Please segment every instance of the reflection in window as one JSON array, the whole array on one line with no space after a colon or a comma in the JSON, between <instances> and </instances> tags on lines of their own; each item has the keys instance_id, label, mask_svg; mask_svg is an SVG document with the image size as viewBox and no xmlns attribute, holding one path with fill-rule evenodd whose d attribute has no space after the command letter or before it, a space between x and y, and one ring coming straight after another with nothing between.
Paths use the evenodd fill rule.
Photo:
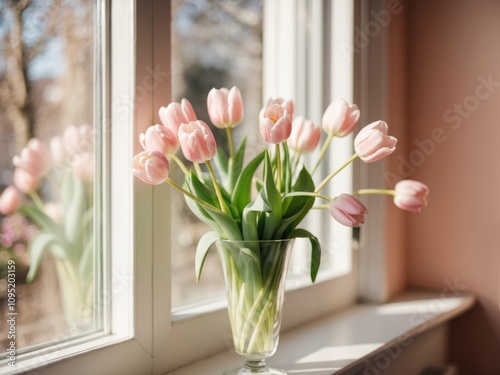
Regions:
<instances>
[{"instance_id":1,"label":"reflection in window","mask_svg":"<svg viewBox=\"0 0 500 375\"><path fill-rule=\"evenodd\" d=\"M262 0L227 0L223 1L203 0L173 0L172 5L172 99L178 102L184 97L191 102L198 118L211 125L206 106L207 93L213 88L238 86L243 97L245 117L242 123L235 130L235 142L239 140L244 133L248 133L247 151L263 149L258 137L258 127L255 122L262 105ZM172 233L177 233L172 239L172 304L174 308L223 294L224 287L220 265L216 251L211 251L206 262L201 283L195 283L194 268L194 252L200 236L207 232L207 227L192 215L184 202L184 198L173 191ZM225 132L214 132L218 145L226 145ZM172 167L170 176L179 181L183 180L181 174Z\"/></svg>"},{"instance_id":2,"label":"reflection in window","mask_svg":"<svg viewBox=\"0 0 500 375\"><path fill-rule=\"evenodd\" d=\"M16 313L15 347L18 351L49 342L64 340L72 336L97 329L95 281L97 253L94 226L96 207L94 196L94 188L99 185L94 172L97 127L94 123L94 15L94 2L81 0L21 1L5 1L0 1L0 193L0 310L3 317ZM1 334L0 341L1 352L5 353L12 340ZM0 332L8 332L7 320L3 319L0 323Z\"/></svg>"}]
</instances>

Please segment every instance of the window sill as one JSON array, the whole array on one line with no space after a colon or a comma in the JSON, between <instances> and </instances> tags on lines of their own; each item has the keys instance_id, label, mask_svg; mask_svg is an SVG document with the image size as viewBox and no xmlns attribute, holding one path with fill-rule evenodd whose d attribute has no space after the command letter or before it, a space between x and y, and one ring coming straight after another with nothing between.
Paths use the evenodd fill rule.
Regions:
<instances>
[{"instance_id":1,"label":"window sill","mask_svg":"<svg viewBox=\"0 0 500 375\"><path fill-rule=\"evenodd\" d=\"M413 338L435 327L442 325L471 308L475 301L475 296L456 291L455 296L451 293L413 290L407 290L388 304L357 304L318 321L282 334L278 351L268 362L271 366L286 369L289 374L312 374L316 375L345 374L360 368L364 362L395 346L403 348L412 346ZM229 350L169 373L169 375L219 375L225 370L242 365L242 358Z\"/></svg>"}]
</instances>

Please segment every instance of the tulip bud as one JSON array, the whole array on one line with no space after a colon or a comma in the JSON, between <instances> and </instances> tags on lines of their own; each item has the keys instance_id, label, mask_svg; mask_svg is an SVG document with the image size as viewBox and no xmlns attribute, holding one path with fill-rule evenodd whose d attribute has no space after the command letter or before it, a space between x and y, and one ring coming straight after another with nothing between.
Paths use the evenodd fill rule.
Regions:
<instances>
[{"instance_id":1,"label":"tulip bud","mask_svg":"<svg viewBox=\"0 0 500 375\"><path fill-rule=\"evenodd\" d=\"M331 203L329 208L331 216L340 223L346 226L351 227L355 227L360 225L364 223L365 219L365 215L367 211L366 207L358 200L352 196L348 194L341 194L333 199Z\"/></svg>"},{"instance_id":2,"label":"tulip bud","mask_svg":"<svg viewBox=\"0 0 500 375\"><path fill-rule=\"evenodd\" d=\"M323 128L327 134L331 134L337 137L343 137L349 134L353 131L359 120L360 112L356 104L350 105L343 99L339 99L334 101L329 105L324 113L322 120L322 124Z\"/></svg>"},{"instance_id":3,"label":"tulip bud","mask_svg":"<svg viewBox=\"0 0 500 375\"><path fill-rule=\"evenodd\" d=\"M196 115L190 102L186 99L182 99L180 104L175 102L170 103L167 107L161 107L159 110L159 114L160 120L163 125L168 128L175 134L177 134L181 124L186 123L197 120Z\"/></svg>"},{"instance_id":4,"label":"tulip bud","mask_svg":"<svg viewBox=\"0 0 500 375\"><path fill-rule=\"evenodd\" d=\"M321 132L320 128L311 121L307 120L300 116L294 119L292 123L292 128L290 136L287 141L290 148L297 152L305 152L305 153L313 151L316 147L319 141L321 136Z\"/></svg>"},{"instance_id":5,"label":"tulip bud","mask_svg":"<svg viewBox=\"0 0 500 375\"><path fill-rule=\"evenodd\" d=\"M16 168L14 172L13 179L15 187L20 191L27 194L37 189L40 183L39 177L33 175L24 169L22 168Z\"/></svg>"},{"instance_id":6,"label":"tulip bud","mask_svg":"<svg viewBox=\"0 0 500 375\"><path fill-rule=\"evenodd\" d=\"M269 98L266 104L262 109L259 115L259 119L262 119L267 108L272 105L275 104L279 105L283 107L287 110L291 120L292 118L293 120L294 108L294 104L292 100L290 99L285 99L280 97L276 98Z\"/></svg>"},{"instance_id":7,"label":"tulip bud","mask_svg":"<svg viewBox=\"0 0 500 375\"><path fill-rule=\"evenodd\" d=\"M157 185L163 183L168 176L169 168L169 163L166 157L161 152L155 151L144 151L134 156L132 163L132 171L135 176L147 184Z\"/></svg>"},{"instance_id":8,"label":"tulip bud","mask_svg":"<svg viewBox=\"0 0 500 375\"><path fill-rule=\"evenodd\" d=\"M410 180L403 180L396 183L395 187L395 191L394 202L397 207L404 210L412 212L420 212L422 208L427 205L427 198L429 191L428 187L424 184L418 181Z\"/></svg>"},{"instance_id":9,"label":"tulip bud","mask_svg":"<svg viewBox=\"0 0 500 375\"><path fill-rule=\"evenodd\" d=\"M354 142L356 152L361 159L366 162L375 162L392 153L396 149L397 138L387 135L388 127L386 123L382 121L376 121L364 127L357 135Z\"/></svg>"},{"instance_id":10,"label":"tulip bud","mask_svg":"<svg viewBox=\"0 0 500 375\"><path fill-rule=\"evenodd\" d=\"M230 91L226 88L222 88L218 90L214 88L208 93L207 101L208 113L211 121L216 127L221 128L234 127L240 123L243 117L243 105L240 91L237 87L233 87Z\"/></svg>"},{"instance_id":11,"label":"tulip bud","mask_svg":"<svg viewBox=\"0 0 500 375\"><path fill-rule=\"evenodd\" d=\"M20 196L18 190L13 186L9 186L4 190L0 196L0 213L4 215L8 215L13 213L19 207L20 201Z\"/></svg>"},{"instance_id":12,"label":"tulip bud","mask_svg":"<svg viewBox=\"0 0 500 375\"><path fill-rule=\"evenodd\" d=\"M216 141L210 129L205 122L198 120L196 121L192 121L186 124L182 124L179 129L179 142L183 153L186 158L187 159L195 163L202 163L213 158L217 152Z\"/></svg>"},{"instance_id":13,"label":"tulip bud","mask_svg":"<svg viewBox=\"0 0 500 375\"><path fill-rule=\"evenodd\" d=\"M166 155L172 154L176 152L179 144L178 145L177 135L173 133L170 129L162 125L157 124L149 127L144 135L144 133L140 133L140 142L144 150L149 151L157 151L161 152Z\"/></svg>"},{"instance_id":14,"label":"tulip bud","mask_svg":"<svg viewBox=\"0 0 500 375\"><path fill-rule=\"evenodd\" d=\"M283 106L276 104L272 104L266 108L259 122L259 127L261 135L265 141L269 143L278 144L288 139L291 133L292 125L291 118L287 110Z\"/></svg>"}]
</instances>

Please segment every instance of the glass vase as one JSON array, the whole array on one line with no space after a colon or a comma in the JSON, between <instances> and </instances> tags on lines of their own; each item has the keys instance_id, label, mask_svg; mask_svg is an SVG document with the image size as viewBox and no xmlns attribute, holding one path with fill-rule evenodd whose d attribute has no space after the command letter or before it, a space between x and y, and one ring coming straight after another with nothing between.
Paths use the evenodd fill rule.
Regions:
<instances>
[{"instance_id":1,"label":"glass vase","mask_svg":"<svg viewBox=\"0 0 500 375\"><path fill-rule=\"evenodd\" d=\"M271 369L266 364L266 359L274 354L278 346L284 296L285 284L289 261L294 239L280 240L243 241L221 240L216 242L223 268L228 302L228 312L230 320L234 348L237 353L245 357L246 362L243 367L225 372L224 375L262 374L260 375L287 374L284 370Z\"/></svg>"},{"instance_id":2,"label":"glass vase","mask_svg":"<svg viewBox=\"0 0 500 375\"><path fill-rule=\"evenodd\" d=\"M93 328L93 314L94 310L92 270L89 271L90 275L82 275L72 262L65 260L56 259L56 266L58 277L67 334L72 335L87 332Z\"/></svg>"}]
</instances>

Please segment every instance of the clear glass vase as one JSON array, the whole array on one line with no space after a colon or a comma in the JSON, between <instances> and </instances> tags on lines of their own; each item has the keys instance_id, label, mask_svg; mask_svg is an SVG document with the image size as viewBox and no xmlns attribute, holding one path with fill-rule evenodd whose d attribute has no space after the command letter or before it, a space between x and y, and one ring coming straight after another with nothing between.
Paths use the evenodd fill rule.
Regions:
<instances>
[{"instance_id":1,"label":"clear glass vase","mask_svg":"<svg viewBox=\"0 0 500 375\"><path fill-rule=\"evenodd\" d=\"M217 241L217 246L224 272L228 304L228 311L231 325L234 349L239 354L245 357L246 361L244 367L225 372L225 375L252 374L270 375L275 374L287 374L284 370L270 369L266 364L266 359L274 354L278 346L286 277L292 248L294 242L293 238L284 240L254 241L241 241L223 240Z\"/></svg>"}]
</instances>

